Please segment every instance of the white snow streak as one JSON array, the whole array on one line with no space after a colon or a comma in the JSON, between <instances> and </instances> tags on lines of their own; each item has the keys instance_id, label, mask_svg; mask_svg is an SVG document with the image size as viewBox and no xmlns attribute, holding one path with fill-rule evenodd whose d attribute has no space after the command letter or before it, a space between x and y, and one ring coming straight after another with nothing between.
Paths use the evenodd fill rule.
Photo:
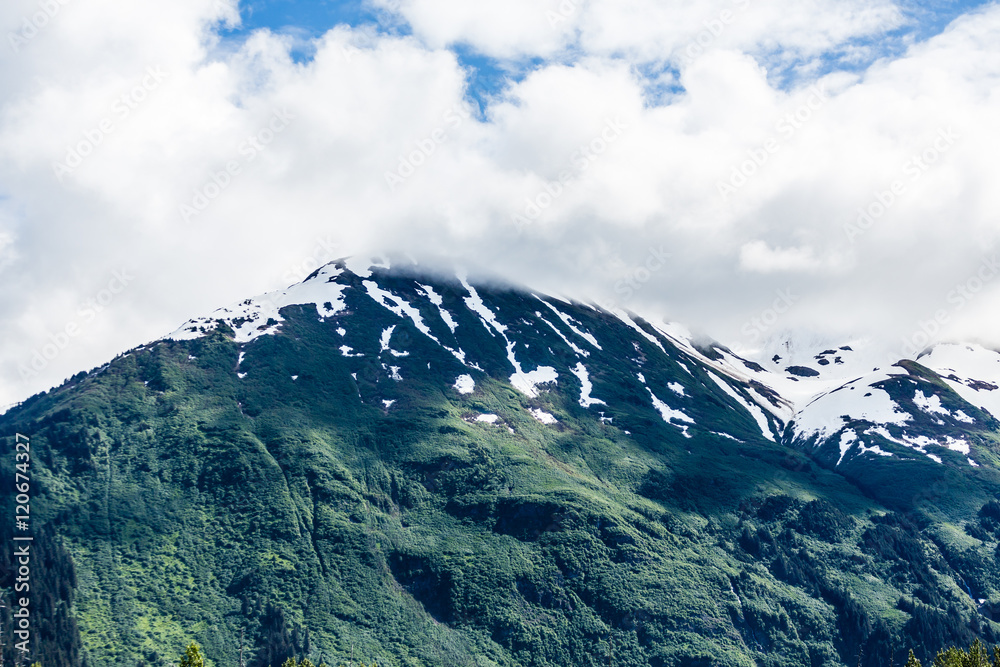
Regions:
<instances>
[{"instance_id":1,"label":"white snow streak","mask_svg":"<svg viewBox=\"0 0 1000 667\"><path fill-rule=\"evenodd\" d=\"M599 404L606 405L606 403L602 400L590 397L593 386L591 382L586 368L582 363L578 363L576 367L570 370L581 381L581 395L578 403L585 408L589 408L590 406Z\"/></svg>"},{"instance_id":2,"label":"white snow streak","mask_svg":"<svg viewBox=\"0 0 1000 667\"><path fill-rule=\"evenodd\" d=\"M758 406L749 402L745 399L714 373L709 372L709 375L722 390L739 403L748 411L757 423L764 437L773 442L776 440L771 432L770 425L762 409Z\"/></svg>"},{"instance_id":3,"label":"white snow streak","mask_svg":"<svg viewBox=\"0 0 1000 667\"><path fill-rule=\"evenodd\" d=\"M688 432L688 426L681 424L674 424L672 420L683 422L687 424L695 424L694 420L682 411L673 409L654 395L652 391L647 387L654 406L660 413L664 421L680 429L685 437L689 438L692 437Z\"/></svg>"},{"instance_id":4,"label":"white snow streak","mask_svg":"<svg viewBox=\"0 0 1000 667\"><path fill-rule=\"evenodd\" d=\"M557 308L540 297L536 296L540 301L551 309L563 322L570 329L577 335L585 340L599 350L603 349L593 335L587 332L582 331L576 325L575 321L569 316L561 312Z\"/></svg>"}]
</instances>

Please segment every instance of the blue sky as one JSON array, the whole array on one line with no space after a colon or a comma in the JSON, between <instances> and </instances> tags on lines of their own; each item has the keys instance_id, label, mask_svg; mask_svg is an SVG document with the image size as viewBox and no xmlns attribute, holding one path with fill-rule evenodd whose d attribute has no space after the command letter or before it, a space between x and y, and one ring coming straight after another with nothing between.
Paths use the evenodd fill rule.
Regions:
<instances>
[{"instance_id":1,"label":"blue sky","mask_svg":"<svg viewBox=\"0 0 1000 667\"><path fill-rule=\"evenodd\" d=\"M364 0L311 0L307 2L295 0L245 0L240 3L243 22L242 32L265 27L275 31L295 29L318 35L338 24L356 25L377 22L380 18ZM937 33L952 20L963 13L990 3L979 0L934 0L917 2L910 0L899 3L919 22L913 31L920 40Z\"/></svg>"},{"instance_id":2,"label":"blue sky","mask_svg":"<svg viewBox=\"0 0 1000 667\"><path fill-rule=\"evenodd\" d=\"M410 30L404 23L377 10L364 0L244 0L240 2L242 22L241 28L226 33L226 38L239 41L255 30L263 28L298 37L300 46L292 51L296 61L308 61L312 56L309 39L321 35L334 26L344 24L351 26L376 25L380 31L406 35ZM836 70L864 70L876 59L900 55L911 42L925 40L939 33L953 20L962 14L991 3L983 0L936 0L924 1L902 0L900 4L910 19L910 25L876 40L857 41L854 45L870 48L870 57L849 62L842 53L829 53L822 61L819 72L812 70L813 75ZM502 91L507 82L518 80L543 61L538 60L505 62L486 56L465 45L451 47L469 73L468 97L482 111L486 109L490 99ZM640 67L640 72L649 73L651 81L647 91L649 101L654 104L680 91L674 83L662 88L652 80L665 69L660 64ZM796 63L784 62L781 66L769 67L773 81L781 88L794 86L797 80Z\"/></svg>"},{"instance_id":3,"label":"blue sky","mask_svg":"<svg viewBox=\"0 0 1000 667\"><path fill-rule=\"evenodd\" d=\"M358 25L375 21L376 15L361 0L312 0L306 3L294 0L245 0L240 3L243 23L243 32L265 27L275 31L283 31L289 28L304 30L314 35L318 35L338 24Z\"/></svg>"},{"instance_id":4,"label":"blue sky","mask_svg":"<svg viewBox=\"0 0 1000 667\"><path fill-rule=\"evenodd\" d=\"M299 62L309 60L312 54L307 44L309 39L320 36L335 26L345 24L350 26L375 25L380 31L395 34L409 34L409 27L397 21L393 21L362 0L312 0L305 2L294 0L242 0L240 4L242 24L238 29L224 32L224 36L231 40L241 40L255 30L265 28L277 33L290 34L300 38L300 46L293 50L293 57ZM502 90L506 81L520 79L536 62L504 63L478 53L462 44L452 48L469 74L469 99L481 110L485 109L490 98Z\"/></svg>"}]
</instances>

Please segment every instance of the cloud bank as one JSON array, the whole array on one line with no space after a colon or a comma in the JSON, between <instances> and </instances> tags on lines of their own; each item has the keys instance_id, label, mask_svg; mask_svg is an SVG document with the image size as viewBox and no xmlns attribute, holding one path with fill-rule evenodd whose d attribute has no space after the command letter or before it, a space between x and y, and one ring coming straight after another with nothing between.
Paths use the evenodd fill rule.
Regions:
<instances>
[{"instance_id":1,"label":"cloud bank","mask_svg":"<svg viewBox=\"0 0 1000 667\"><path fill-rule=\"evenodd\" d=\"M240 19L235 3L221 0L124 3L102 0L11 0L0 12L0 245L0 405L22 399L214 308L303 278L317 263L345 255L403 251L425 261L450 262L559 293L686 323L737 347L753 348L744 325L772 305L778 293L795 297L773 330L802 327L836 336L866 333L898 345L921 331L1000 344L997 157L1000 153L1000 6L972 10L929 39L907 39L914 19L893 2L720 2L551 1L376 0L383 25L337 26L314 41L311 60L292 58L295 37L260 30L237 44L218 35ZM512 75L479 109L468 97L471 64L458 55L464 49L493 60Z\"/></svg>"}]
</instances>

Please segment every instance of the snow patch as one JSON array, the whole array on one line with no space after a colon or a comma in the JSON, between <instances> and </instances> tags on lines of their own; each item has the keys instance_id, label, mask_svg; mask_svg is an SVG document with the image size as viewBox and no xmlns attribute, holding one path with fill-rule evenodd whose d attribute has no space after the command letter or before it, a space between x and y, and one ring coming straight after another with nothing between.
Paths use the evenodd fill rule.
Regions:
<instances>
[{"instance_id":1,"label":"snow patch","mask_svg":"<svg viewBox=\"0 0 1000 667\"><path fill-rule=\"evenodd\" d=\"M553 415L537 408L531 409L529 411L533 418L542 423L548 425L557 424L557 419Z\"/></svg>"},{"instance_id":2,"label":"snow patch","mask_svg":"<svg viewBox=\"0 0 1000 667\"><path fill-rule=\"evenodd\" d=\"M606 403L602 400L590 397L593 386L589 379L589 375L586 368L582 363L578 363L571 371L581 381L581 395L578 403L585 408L589 408L590 406L599 404L606 405Z\"/></svg>"},{"instance_id":3,"label":"snow patch","mask_svg":"<svg viewBox=\"0 0 1000 667\"><path fill-rule=\"evenodd\" d=\"M892 457L893 454L886 452L880 448L877 444L870 446L866 446L862 441L859 445L860 450L860 454L873 453L880 456L887 457Z\"/></svg>"},{"instance_id":4,"label":"snow patch","mask_svg":"<svg viewBox=\"0 0 1000 667\"><path fill-rule=\"evenodd\" d=\"M344 259L344 264L350 272L361 278L368 278L372 276L371 268L373 264L372 259L360 256L352 256Z\"/></svg>"},{"instance_id":5,"label":"snow patch","mask_svg":"<svg viewBox=\"0 0 1000 667\"><path fill-rule=\"evenodd\" d=\"M968 456L971 452L971 447L969 443L962 439L954 438L950 436L946 436L945 446L950 450L959 452Z\"/></svg>"},{"instance_id":6,"label":"snow patch","mask_svg":"<svg viewBox=\"0 0 1000 667\"><path fill-rule=\"evenodd\" d=\"M683 411L673 409L654 395L651 389L646 388L651 397L654 407L660 412L661 416L665 422L681 429L684 436L688 438L692 437L688 432L688 426L681 424L673 424L672 420L683 422L687 424L695 424L694 420Z\"/></svg>"},{"instance_id":7,"label":"snow patch","mask_svg":"<svg viewBox=\"0 0 1000 667\"><path fill-rule=\"evenodd\" d=\"M974 344L943 344L935 346L931 352L919 359L920 363L938 373L962 399L1000 419L1000 352Z\"/></svg>"},{"instance_id":8,"label":"snow patch","mask_svg":"<svg viewBox=\"0 0 1000 667\"><path fill-rule=\"evenodd\" d=\"M396 325L394 325L389 327L383 331L380 339L381 351L384 352L390 349L389 344L391 337Z\"/></svg>"},{"instance_id":9,"label":"snow patch","mask_svg":"<svg viewBox=\"0 0 1000 667\"><path fill-rule=\"evenodd\" d=\"M968 415L963 411L959 410L954 414L954 418L958 421L971 424L976 422L973 418Z\"/></svg>"},{"instance_id":10,"label":"snow patch","mask_svg":"<svg viewBox=\"0 0 1000 667\"><path fill-rule=\"evenodd\" d=\"M541 384L558 382L558 375L556 369L548 366L542 366L528 373L524 373L521 369L520 364L513 359L513 353L511 349L514 344L509 344L509 358L514 363L516 371L510 377L510 384L529 397L534 398L538 396L539 392L536 387Z\"/></svg>"},{"instance_id":11,"label":"snow patch","mask_svg":"<svg viewBox=\"0 0 1000 667\"><path fill-rule=\"evenodd\" d=\"M836 465L839 466L845 456L853 445L857 440L857 436L855 432L847 430L843 432L841 436L839 445L840 451L840 456Z\"/></svg>"},{"instance_id":12,"label":"snow patch","mask_svg":"<svg viewBox=\"0 0 1000 667\"><path fill-rule=\"evenodd\" d=\"M914 399L914 403L924 411L931 414L939 414L950 415L950 411L942 407L940 396L933 394L929 397L925 396L923 392L918 390L915 395Z\"/></svg>"},{"instance_id":13,"label":"snow patch","mask_svg":"<svg viewBox=\"0 0 1000 667\"><path fill-rule=\"evenodd\" d=\"M844 417L854 420L862 420L877 424L891 424L902 426L912 418L910 414L898 410L898 406L884 390L871 386L870 377L857 380L816 398L795 416L795 428L800 437L818 436L822 438L828 437L842 428L845 422ZM884 379L888 374L876 376Z\"/></svg>"},{"instance_id":14,"label":"snow patch","mask_svg":"<svg viewBox=\"0 0 1000 667\"><path fill-rule=\"evenodd\" d=\"M474 392L475 388L475 382L471 375L466 374L458 377L455 382L454 387L459 394L470 394Z\"/></svg>"},{"instance_id":15,"label":"snow patch","mask_svg":"<svg viewBox=\"0 0 1000 667\"><path fill-rule=\"evenodd\" d=\"M769 421L763 411L759 406L751 403L738 393L724 381L715 374L716 373L707 373L715 383L726 393L748 411L753 418L757 423L764 437L773 442L776 440L771 432Z\"/></svg>"},{"instance_id":16,"label":"snow patch","mask_svg":"<svg viewBox=\"0 0 1000 667\"><path fill-rule=\"evenodd\" d=\"M933 456L926 451L927 447L934 446L943 447L953 451L959 452L968 456L971 452L971 448L968 442L962 439L946 436L943 442L924 435L913 436L903 433L899 438L892 436L888 429L883 426L878 426L867 429L866 434L876 434L891 442L913 449L939 462L939 457Z\"/></svg>"}]
</instances>

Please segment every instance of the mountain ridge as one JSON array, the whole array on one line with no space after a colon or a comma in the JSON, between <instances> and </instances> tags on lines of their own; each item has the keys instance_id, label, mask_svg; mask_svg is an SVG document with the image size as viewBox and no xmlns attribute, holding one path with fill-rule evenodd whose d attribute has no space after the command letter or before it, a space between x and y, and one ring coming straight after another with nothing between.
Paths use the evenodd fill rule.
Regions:
<instances>
[{"instance_id":1,"label":"mountain ridge","mask_svg":"<svg viewBox=\"0 0 1000 667\"><path fill-rule=\"evenodd\" d=\"M0 415L0 435L29 434L38 465L37 522L52 529L79 571L75 600L63 611L77 620L86 664L164 664L193 635L221 665L234 658L241 629L257 655L272 660L278 650L346 660L352 649L391 665L457 664L508 665L605 664L611 642L617 659L651 666L885 664L909 644L925 659L946 642L999 639L1000 575L993 555L1000 545L996 419L959 395L993 397L985 379L969 377L960 351L933 361L939 372L912 361L854 384L910 416L890 423L859 398L847 412L823 406L851 388L831 391L812 402L830 432L795 427L794 404L768 384L776 373L674 326L504 286L477 284L382 263L365 271L334 261L296 286L221 309ZM963 438L970 454L948 448L946 437ZM839 446L848 431L857 439L844 457Z\"/></svg>"},{"instance_id":2,"label":"mountain ridge","mask_svg":"<svg viewBox=\"0 0 1000 667\"><path fill-rule=\"evenodd\" d=\"M766 438L792 428L798 441L816 434L825 434L824 424L834 424L835 417L817 414L816 403L863 380L869 389L893 376L903 375L902 359L864 371L872 360L886 359L883 352L865 355L855 350L868 344L863 340L805 356L793 350L789 338L770 349L781 349L785 357L775 354L772 360L751 361L712 341L695 343L695 337L680 324L648 322L626 310L607 310L595 304L580 304L553 297L544 297L513 284L502 288L530 294L548 307L571 331L565 332L583 346L597 344L591 335L585 334L545 298L572 305L581 305L614 316L654 343L657 336L665 337L682 352L706 364L724 376L748 385L746 409L760 425ZM282 306L315 304L321 317L336 315L342 288L329 288L336 278L335 271L349 271L346 258L322 266L297 286L249 299L234 308L219 309L216 313L231 324L237 321L236 341L246 342L275 331L280 322L279 310ZM944 363L962 366L968 371L963 381L952 368L947 381L965 402L984 403L959 412L962 422L971 419L965 412L986 412L987 418L1000 419L1000 353L978 345L941 343L917 356L929 360L945 357ZM515 371L511 383L532 398L536 393L529 373L524 373L512 351L507 354ZM368 294L399 315L415 312L410 304L391 295L376 292ZM878 428L885 426L880 417L895 425L892 408L883 404L876 409L860 408L860 418L870 417ZM214 315L187 323L166 338L180 340L192 337L192 328L211 326ZM477 313L486 327L505 334L495 317L479 300ZM454 334L452 316L440 305L440 297L433 290L427 295ZM590 356L551 323L542 319L580 357ZM455 277L468 294L466 306L478 301L478 294L464 277ZM390 270L390 263L375 263L355 274L364 279L371 276L371 269ZM553 367L544 366L531 372L554 382ZM440 343L421 321L414 320L421 332ZM981 378L973 378L971 368L977 364L985 367ZM957 359L956 349L973 353L974 359ZM915 443L884 436L889 441L909 447ZM403 269L405 273L422 273L415 263ZM937 393L926 396L918 389L924 400L941 402ZM653 333L635 324L635 318L650 326ZM464 355L446 346L464 364ZM944 441L947 449L966 447ZM765 409L775 422L757 412ZM760 392L754 387L765 386L770 392ZM883 452L876 444L867 451ZM841 373L826 373L843 365ZM273 330L265 323L274 320ZM265 326L254 325L263 318ZM328 291L323 293L323 279Z\"/></svg>"}]
</instances>

